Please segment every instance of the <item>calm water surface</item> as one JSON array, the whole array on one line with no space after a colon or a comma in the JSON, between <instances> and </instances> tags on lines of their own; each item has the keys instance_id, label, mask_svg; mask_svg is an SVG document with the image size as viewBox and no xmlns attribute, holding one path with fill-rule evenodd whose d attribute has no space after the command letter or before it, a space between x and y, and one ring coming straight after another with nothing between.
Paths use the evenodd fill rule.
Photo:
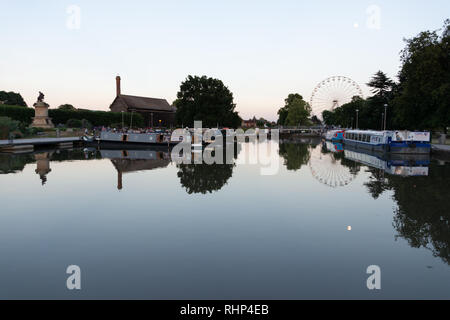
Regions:
<instances>
[{"instance_id":1,"label":"calm water surface","mask_svg":"<svg viewBox=\"0 0 450 320\"><path fill-rule=\"evenodd\" d=\"M278 169L275 175L261 175L261 165L250 163L261 144L246 144L239 147L234 164L214 165L176 165L165 150L134 151L106 150L44 150L28 155L0 155L0 298L64 298L232 299L373 298L450 298L450 162L434 158L382 159L312 140L278 145L272 158ZM68 265L80 265L82 276L82 290L69 292L66 287ZM368 291L366 268L371 265L381 266L381 291Z\"/></svg>"}]
</instances>

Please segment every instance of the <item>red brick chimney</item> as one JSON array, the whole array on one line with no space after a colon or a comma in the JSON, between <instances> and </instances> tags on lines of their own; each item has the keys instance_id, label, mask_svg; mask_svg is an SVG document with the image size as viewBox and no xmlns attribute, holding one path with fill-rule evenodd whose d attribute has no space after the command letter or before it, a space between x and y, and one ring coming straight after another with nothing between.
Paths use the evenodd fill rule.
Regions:
<instances>
[{"instance_id":1,"label":"red brick chimney","mask_svg":"<svg viewBox=\"0 0 450 320\"><path fill-rule=\"evenodd\" d=\"M116 79L116 92L117 96L121 95L121 80L120 76L117 76Z\"/></svg>"}]
</instances>

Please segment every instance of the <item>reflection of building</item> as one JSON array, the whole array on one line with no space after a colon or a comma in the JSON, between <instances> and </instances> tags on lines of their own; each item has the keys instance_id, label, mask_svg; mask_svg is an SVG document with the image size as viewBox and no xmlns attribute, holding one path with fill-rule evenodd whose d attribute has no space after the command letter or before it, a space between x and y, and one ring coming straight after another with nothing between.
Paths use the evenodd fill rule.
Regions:
<instances>
[{"instance_id":1,"label":"reflection of building","mask_svg":"<svg viewBox=\"0 0 450 320\"><path fill-rule=\"evenodd\" d=\"M243 120L241 125L243 129L244 128L256 128L257 124L257 121L255 117L253 119L247 120Z\"/></svg>"},{"instance_id":2,"label":"reflection of building","mask_svg":"<svg viewBox=\"0 0 450 320\"><path fill-rule=\"evenodd\" d=\"M170 127L175 125L175 116L176 108L172 106L164 99L152 98L135 96L125 95L121 94L121 79L118 75L116 78L116 97L110 107L111 111L116 112L136 112L142 115L144 119L145 126L152 127Z\"/></svg>"},{"instance_id":3,"label":"reflection of building","mask_svg":"<svg viewBox=\"0 0 450 320\"><path fill-rule=\"evenodd\" d=\"M47 174L51 172L50 165L50 155L47 151L46 153L36 154L35 157L37 165L35 172L40 175L40 178L42 182L42 185L46 185L45 184L47 180Z\"/></svg>"},{"instance_id":4,"label":"reflection of building","mask_svg":"<svg viewBox=\"0 0 450 320\"><path fill-rule=\"evenodd\" d=\"M118 184L117 188L122 191L123 187L123 174L132 172L152 170L160 168L164 168L168 166L170 162L170 158L168 153L160 151L138 150L101 150L102 158L109 158L118 172Z\"/></svg>"}]
</instances>

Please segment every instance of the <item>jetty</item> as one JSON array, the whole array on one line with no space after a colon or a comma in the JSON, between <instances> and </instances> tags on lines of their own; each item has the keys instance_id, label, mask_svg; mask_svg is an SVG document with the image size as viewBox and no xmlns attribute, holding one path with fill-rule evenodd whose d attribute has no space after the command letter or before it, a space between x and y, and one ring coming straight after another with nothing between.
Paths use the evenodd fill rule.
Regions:
<instances>
[{"instance_id":1,"label":"jetty","mask_svg":"<svg viewBox=\"0 0 450 320\"><path fill-rule=\"evenodd\" d=\"M73 137L51 138L46 138L21 139L0 140L0 152L13 153L27 152L31 152L37 147L52 146L60 148L72 148L76 144L80 144L82 141L80 137Z\"/></svg>"}]
</instances>

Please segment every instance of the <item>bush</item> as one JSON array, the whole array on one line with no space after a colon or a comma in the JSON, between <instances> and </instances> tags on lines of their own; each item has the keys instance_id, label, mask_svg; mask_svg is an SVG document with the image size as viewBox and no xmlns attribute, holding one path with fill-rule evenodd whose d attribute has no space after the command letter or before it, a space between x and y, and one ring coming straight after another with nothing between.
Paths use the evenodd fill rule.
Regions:
<instances>
[{"instance_id":1,"label":"bush","mask_svg":"<svg viewBox=\"0 0 450 320\"><path fill-rule=\"evenodd\" d=\"M35 109L22 107L20 106L0 105L0 116L7 117L11 118L11 119L19 121L29 125L32 121L32 119L34 116L34 110Z\"/></svg>"},{"instance_id":2,"label":"bush","mask_svg":"<svg viewBox=\"0 0 450 320\"><path fill-rule=\"evenodd\" d=\"M66 122L66 126L69 128L81 128L82 126L82 121L77 119L70 119Z\"/></svg>"},{"instance_id":3,"label":"bush","mask_svg":"<svg viewBox=\"0 0 450 320\"><path fill-rule=\"evenodd\" d=\"M74 119L81 120L85 119L87 121L93 126L99 127L104 126L111 126L115 123L122 123L122 114L118 113L103 111L79 110L73 111L54 109L49 109L49 117L52 118L52 122L56 125L60 124L65 125L68 120ZM0 105L0 116L5 116L18 121L23 122L28 125L31 125L35 112L33 108L27 108L16 106L4 105ZM133 112L133 127L144 127L144 118L139 114ZM131 113L124 113L124 122L127 127L131 122Z\"/></svg>"},{"instance_id":4,"label":"bush","mask_svg":"<svg viewBox=\"0 0 450 320\"><path fill-rule=\"evenodd\" d=\"M82 125L82 129L83 128L91 130L93 126L88 120L84 119L81 120Z\"/></svg>"},{"instance_id":5,"label":"bush","mask_svg":"<svg viewBox=\"0 0 450 320\"><path fill-rule=\"evenodd\" d=\"M3 139L8 139L9 137L9 133L11 132L18 131L19 127L19 121L12 120L11 118L5 117L0 117L0 138Z\"/></svg>"}]
</instances>

